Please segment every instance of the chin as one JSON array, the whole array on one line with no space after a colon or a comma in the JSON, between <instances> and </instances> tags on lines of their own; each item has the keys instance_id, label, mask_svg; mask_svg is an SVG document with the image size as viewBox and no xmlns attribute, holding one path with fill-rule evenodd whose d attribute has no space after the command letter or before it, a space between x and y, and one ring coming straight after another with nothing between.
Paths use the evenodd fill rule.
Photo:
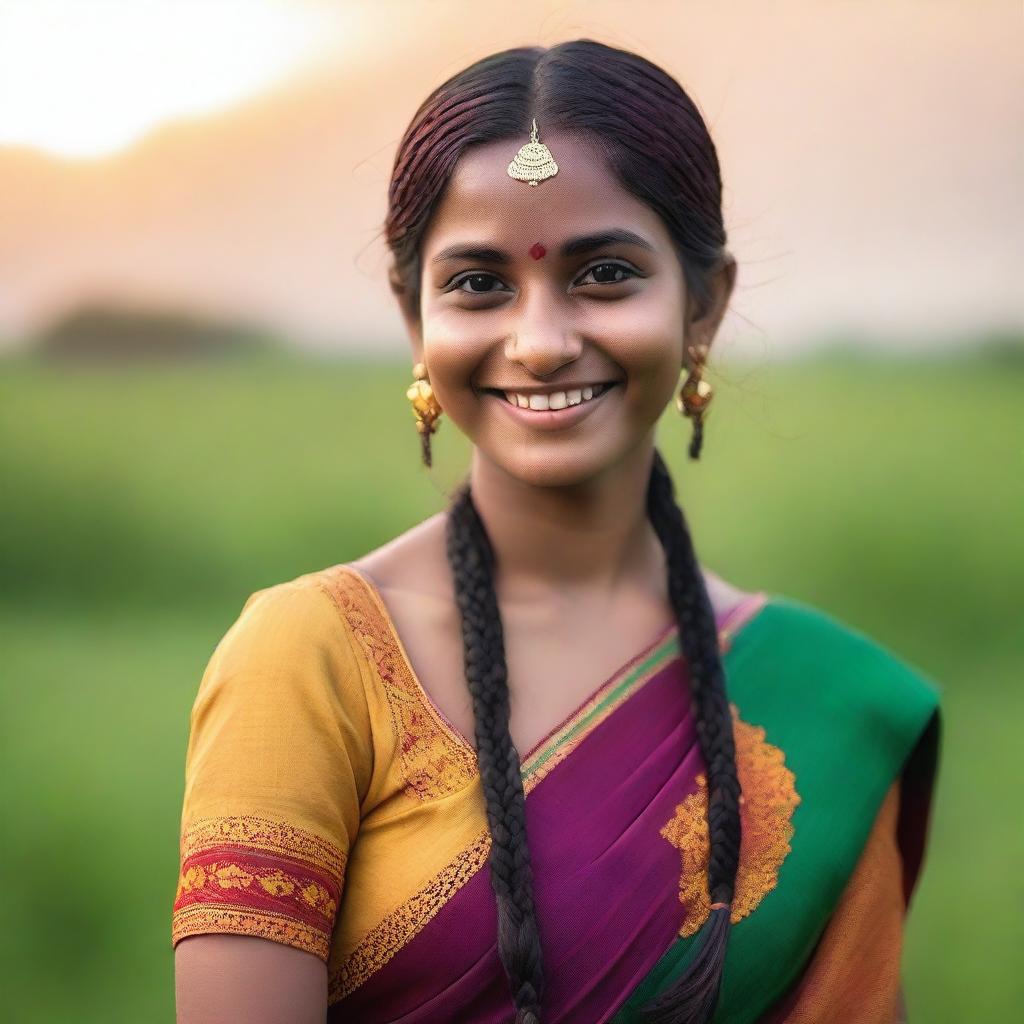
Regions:
<instances>
[{"instance_id":1,"label":"chin","mask_svg":"<svg viewBox=\"0 0 1024 1024\"><path fill-rule=\"evenodd\" d=\"M477 446L485 457L499 467L509 476L524 484L535 487L570 487L584 484L593 479L618 461L614 453L606 448L594 452L581 445L567 445L560 451L557 446L534 445L529 447L511 448L507 447L498 452L485 444Z\"/></svg>"}]
</instances>

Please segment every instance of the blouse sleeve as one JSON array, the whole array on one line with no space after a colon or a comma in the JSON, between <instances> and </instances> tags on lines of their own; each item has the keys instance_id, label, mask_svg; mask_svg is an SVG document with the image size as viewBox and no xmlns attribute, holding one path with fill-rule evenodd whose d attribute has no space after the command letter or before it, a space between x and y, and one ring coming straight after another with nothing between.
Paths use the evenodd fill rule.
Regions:
<instances>
[{"instance_id":1,"label":"blouse sleeve","mask_svg":"<svg viewBox=\"0 0 1024 1024\"><path fill-rule=\"evenodd\" d=\"M372 761L371 729L361 673L345 622L328 591L311 575L253 593L207 663L192 710L180 835L180 876L172 914L172 947L187 936L208 933L232 933L256 936L300 948L327 961L350 848L357 834Z\"/></svg>"}]
</instances>

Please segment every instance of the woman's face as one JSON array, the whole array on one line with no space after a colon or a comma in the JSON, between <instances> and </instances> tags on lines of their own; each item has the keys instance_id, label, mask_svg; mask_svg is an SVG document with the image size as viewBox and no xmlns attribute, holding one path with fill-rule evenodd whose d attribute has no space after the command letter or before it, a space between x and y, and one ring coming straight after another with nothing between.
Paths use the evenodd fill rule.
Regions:
<instances>
[{"instance_id":1,"label":"woman's face","mask_svg":"<svg viewBox=\"0 0 1024 1024\"><path fill-rule=\"evenodd\" d=\"M652 442L656 422L677 390L683 365L687 294L684 276L663 223L651 209L622 189L592 150L567 135L541 136L558 165L558 173L535 186L509 177L506 170L518 147L507 141L479 146L463 155L423 238L419 337L414 339L414 359L425 361L434 392L445 413L486 458L516 478L540 486L570 485L592 478ZM572 407L559 412L535 410L541 395L564 390ZM630 232L636 238L583 244L583 237ZM611 383L609 391L585 401L583 387ZM532 408L513 406L502 392L523 394Z\"/></svg>"}]
</instances>

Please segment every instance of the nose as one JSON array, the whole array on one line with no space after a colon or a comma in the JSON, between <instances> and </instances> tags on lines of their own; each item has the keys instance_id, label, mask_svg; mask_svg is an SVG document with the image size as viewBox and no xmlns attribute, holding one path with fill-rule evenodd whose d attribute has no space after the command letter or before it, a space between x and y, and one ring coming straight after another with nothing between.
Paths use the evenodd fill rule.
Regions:
<instances>
[{"instance_id":1,"label":"nose","mask_svg":"<svg viewBox=\"0 0 1024 1024\"><path fill-rule=\"evenodd\" d=\"M571 329L557 313L553 313L551 304L535 303L538 311L532 317L525 314L509 337L505 347L505 354L509 360L520 363L530 374L539 378L550 376L562 367L578 358L582 350L582 341L578 332Z\"/></svg>"}]
</instances>

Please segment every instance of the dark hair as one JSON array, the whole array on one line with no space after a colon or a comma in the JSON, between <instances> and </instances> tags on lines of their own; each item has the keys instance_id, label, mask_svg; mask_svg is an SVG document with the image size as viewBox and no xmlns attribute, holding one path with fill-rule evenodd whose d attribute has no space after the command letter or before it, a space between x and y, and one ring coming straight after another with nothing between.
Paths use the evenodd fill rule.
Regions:
<instances>
[{"instance_id":1,"label":"dark hair","mask_svg":"<svg viewBox=\"0 0 1024 1024\"><path fill-rule=\"evenodd\" d=\"M606 155L608 166L624 187L660 215L671 237L690 292L703 304L710 297L709 278L728 259L721 207L721 177L716 151L700 113L679 84L663 70L638 55L583 38L548 48L515 48L485 57L438 86L417 110L398 147L391 183L385 233L392 254L391 285L411 317L419 319L422 238L436 205L461 155L471 146L501 140L521 142L535 116L543 134L562 130L585 136ZM509 732L509 694L501 618L494 584L495 556L466 480L456 492L447 510L447 551L461 617L466 677L474 705L476 747L491 837L490 873L498 910L498 952L510 981L518 1024L539 1022L544 983L542 950L535 913L520 761ZM739 786L730 713L713 609L667 466L655 448L647 492L647 513L665 552L670 595L689 678L699 743L707 771L710 848L708 883L712 908L697 953L676 985L642 1011L655 1024L705 1024L717 1004L730 928L730 913L740 849Z\"/></svg>"}]
</instances>

